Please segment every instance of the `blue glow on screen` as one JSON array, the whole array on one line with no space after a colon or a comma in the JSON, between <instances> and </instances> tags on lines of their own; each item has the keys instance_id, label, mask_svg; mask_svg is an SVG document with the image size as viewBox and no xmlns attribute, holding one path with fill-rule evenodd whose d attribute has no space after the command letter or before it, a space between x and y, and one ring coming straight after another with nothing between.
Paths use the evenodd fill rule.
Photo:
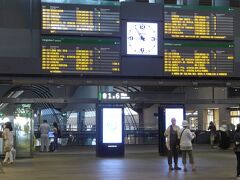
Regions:
<instances>
[{"instance_id":1,"label":"blue glow on screen","mask_svg":"<svg viewBox=\"0 0 240 180\"><path fill-rule=\"evenodd\" d=\"M54 138L54 132L50 131L48 134L49 138Z\"/></svg>"}]
</instances>

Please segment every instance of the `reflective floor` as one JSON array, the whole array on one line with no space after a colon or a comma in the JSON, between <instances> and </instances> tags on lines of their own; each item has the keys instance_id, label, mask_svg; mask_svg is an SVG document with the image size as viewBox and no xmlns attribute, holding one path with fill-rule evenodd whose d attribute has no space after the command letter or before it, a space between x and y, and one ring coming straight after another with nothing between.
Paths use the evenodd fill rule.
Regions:
<instances>
[{"instance_id":1,"label":"reflective floor","mask_svg":"<svg viewBox=\"0 0 240 180\"><path fill-rule=\"evenodd\" d=\"M236 179L235 174L235 170L236 162L234 153L230 150L225 151L216 149L211 149L207 146L196 146L194 152L197 170L196 172L188 171L189 172L177 171L168 172L167 159L164 157L158 156L157 150L157 146L145 145L147 146L127 146L125 156L124 158L97 158L95 155L95 149L91 147L78 147L61 149L55 153L35 153L33 159L17 159L15 165L6 167L3 166L4 174L0 172L0 180L32 180L39 179L46 180L50 179L65 180L122 180L152 180L159 179L163 180L172 179L197 179L205 180L216 179L221 180ZM181 165L181 157L180 159L179 165Z\"/></svg>"}]
</instances>

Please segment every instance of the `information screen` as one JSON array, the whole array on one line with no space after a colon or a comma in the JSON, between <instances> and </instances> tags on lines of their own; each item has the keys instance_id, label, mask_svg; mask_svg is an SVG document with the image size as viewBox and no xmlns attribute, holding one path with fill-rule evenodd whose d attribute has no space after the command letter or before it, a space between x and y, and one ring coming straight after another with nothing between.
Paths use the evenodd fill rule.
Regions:
<instances>
[{"instance_id":1,"label":"information screen","mask_svg":"<svg viewBox=\"0 0 240 180\"><path fill-rule=\"evenodd\" d=\"M230 43L217 43L217 44L209 42L207 43L188 43L185 42L181 43L164 43L164 72L165 76L216 76L214 77L230 76L234 69L234 45Z\"/></svg>"},{"instance_id":2,"label":"information screen","mask_svg":"<svg viewBox=\"0 0 240 180\"><path fill-rule=\"evenodd\" d=\"M184 119L184 109L182 108L165 108L165 121L166 125L165 123L166 130L171 124L171 119L174 118L176 119L176 125L180 127L182 127L182 123Z\"/></svg>"},{"instance_id":3,"label":"information screen","mask_svg":"<svg viewBox=\"0 0 240 180\"><path fill-rule=\"evenodd\" d=\"M121 108L103 108L103 143L122 143L122 121L123 123L122 117L123 109Z\"/></svg>"},{"instance_id":4,"label":"information screen","mask_svg":"<svg viewBox=\"0 0 240 180\"><path fill-rule=\"evenodd\" d=\"M174 7L165 7L164 14L164 31L165 33L163 37L173 39L195 39L228 40L234 40L234 10L229 8L228 9L219 7L206 7L176 6Z\"/></svg>"},{"instance_id":5,"label":"information screen","mask_svg":"<svg viewBox=\"0 0 240 180\"><path fill-rule=\"evenodd\" d=\"M42 37L42 70L46 73L56 73L67 74L71 73L86 74L101 74L105 75L112 74L120 74L120 44L119 40L115 39L87 38L56 37L52 38L46 37Z\"/></svg>"},{"instance_id":6,"label":"information screen","mask_svg":"<svg viewBox=\"0 0 240 180\"><path fill-rule=\"evenodd\" d=\"M120 6L113 3L110 5L101 4L99 5L75 4L51 3L46 3L42 2L42 34L49 34L76 35L111 36L120 36Z\"/></svg>"}]
</instances>

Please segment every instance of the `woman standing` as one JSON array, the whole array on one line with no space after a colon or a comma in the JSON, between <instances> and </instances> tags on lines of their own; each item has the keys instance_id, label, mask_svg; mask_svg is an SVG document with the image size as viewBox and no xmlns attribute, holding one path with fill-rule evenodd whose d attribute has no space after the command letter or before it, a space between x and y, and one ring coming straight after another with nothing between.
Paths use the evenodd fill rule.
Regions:
<instances>
[{"instance_id":1,"label":"woman standing","mask_svg":"<svg viewBox=\"0 0 240 180\"><path fill-rule=\"evenodd\" d=\"M6 122L4 125L3 137L4 139L4 150L6 154L5 153L5 157L3 163L6 164L12 164L13 162L13 157L11 151L11 150L13 147L13 131L12 133L13 129L11 123L12 122Z\"/></svg>"},{"instance_id":2,"label":"woman standing","mask_svg":"<svg viewBox=\"0 0 240 180\"><path fill-rule=\"evenodd\" d=\"M196 169L194 163L193 155L192 150L192 144L191 140L195 138L195 134L191 132L189 128L188 121L184 120L182 124L183 128L180 132L180 149L182 152L182 161L184 168L185 173L187 171L186 162L186 157L188 153L189 159L189 161L192 167L192 171L195 171Z\"/></svg>"},{"instance_id":3,"label":"woman standing","mask_svg":"<svg viewBox=\"0 0 240 180\"><path fill-rule=\"evenodd\" d=\"M234 135L234 151L236 155L237 161L237 177L240 177L240 124L237 124L237 128Z\"/></svg>"},{"instance_id":4,"label":"woman standing","mask_svg":"<svg viewBox=\"0 0 240 180\"><path fill-rule=\"evenodd\" d=\"M58 148L58 140L59 134L59 130L58 126L56 122L54 122L53 125L54 129L53 127L54 138L54 142L55 148L54 148L56 152Z\"/></svg>"}]
</instances>

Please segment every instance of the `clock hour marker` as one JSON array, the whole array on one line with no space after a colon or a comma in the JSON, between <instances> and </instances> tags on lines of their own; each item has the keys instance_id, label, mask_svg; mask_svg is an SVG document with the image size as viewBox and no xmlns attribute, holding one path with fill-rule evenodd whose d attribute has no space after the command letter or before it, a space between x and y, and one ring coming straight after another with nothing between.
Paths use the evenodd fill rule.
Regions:
<instances>
[{"instance_id":1,"label":"clock hour marker","mask_svg":"<svg viewBox=\"0 0 240 180\"><path fill-rule=\"evenodd\" d=\"M145 27L142 23L142 25L140 25L140 29L145 29Z\"/></svg>"},{"instance_id":2,"label":"clock hour marker","mask_svg":"<svg viewBox=\"0 0 240 180\"><path fill-rule=\"evenodd\" d=\"M133 36L131 36L127 39L132 40L133 40Z\"/></svg>"}]
</instances>

